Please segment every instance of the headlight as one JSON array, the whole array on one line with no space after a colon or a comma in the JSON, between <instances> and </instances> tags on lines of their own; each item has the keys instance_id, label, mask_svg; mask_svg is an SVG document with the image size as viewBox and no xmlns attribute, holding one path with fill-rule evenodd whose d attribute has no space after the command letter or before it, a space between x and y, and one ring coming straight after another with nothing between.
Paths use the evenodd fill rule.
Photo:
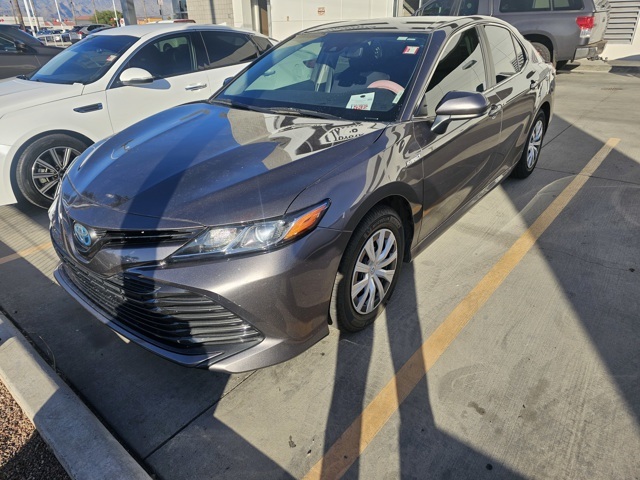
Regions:
<instances>
[{"instance_id":1,"label":"headlight","mask_svg":"<svg viewBox=\"0 0 640 480\"><path fill-rule=\"evenodd\" d=\"M320 204L305 210L294 213L275 220L267 220L246 225L227 226L210 228L182 247L169 258L173 260L177 260L206 255L215 256L225 256L237 254L269 250L283 246L300 238L314 229L319 223L330 204L330 200L325 200Z\"/></svg>"}]
</instances>

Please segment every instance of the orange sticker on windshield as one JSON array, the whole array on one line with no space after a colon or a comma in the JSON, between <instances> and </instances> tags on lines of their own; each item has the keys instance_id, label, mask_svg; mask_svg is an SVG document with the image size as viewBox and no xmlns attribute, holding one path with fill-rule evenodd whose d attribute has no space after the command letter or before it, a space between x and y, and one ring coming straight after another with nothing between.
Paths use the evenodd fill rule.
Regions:
<instances>
[{"instance_id":1,"label":"orange sticker on windshield","mask_svg":"<svg viewBox=\"0 0 640 480\"><path fill-rule=\"evenodd\" d=\"M403 54L415 54L418 52L419 48L418 46L408 46L404 48Z\"/></svg>"}]
</instances>

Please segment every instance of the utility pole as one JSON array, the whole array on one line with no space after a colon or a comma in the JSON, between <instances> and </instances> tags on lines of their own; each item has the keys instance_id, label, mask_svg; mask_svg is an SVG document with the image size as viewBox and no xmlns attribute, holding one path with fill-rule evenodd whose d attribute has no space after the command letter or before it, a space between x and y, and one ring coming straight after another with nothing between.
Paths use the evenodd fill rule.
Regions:
<instances>
[{"instance_id":1,"label":"utility pole","mask_svg":"<svg viewBox=\"0 0 640 480\"><path fill-rule=\"evenodd\" d=\"M32 14L29 8L29 5L27 0L23 0L24 2L25 9L27 13L27 18L29 22L29 26L31 27L32 34L35 33L35 27Z\"/></svg>"},{"instance_id":2,"label":"utility pole","mask_svg":"<svg viewBox=\"0 0 640 480\"><path fill-rule=\"evenodd\" d=\"M38 20L37 13L36 11L32 0L29 0L29 2L36 26L37 30L40 30L41 28L41 27Z\"/></svg>"},{"instance_id":3,"label":"utility pole","mask_svg":"<svg viewBox=\"0 0 640 480\"><path fill-rule=\"evenodd\" d=\"M146 0L143 0L143 7L145 18L146 23L149 23L149 19L147 13L146 4Z\"/></svg>"},{"instance_id":4,"label":"utility pole","mask_svg":"<svg viewBox=\"0 0 640 480\"><path fill-rule=\"evenodd\" d=\"M70 3L73 16L74 26L77 25L76 12L75 7L73 1L74 0L70 0Z\"/></svg>"},{"instance_id":5,"label":"utility pole","mask_svg":"<svg viewBox=\"0 0 640 480\"><path fill-rule=\"evenodd\" d=\"M97 11L96 7L95 0L92 0L93 7L94 9L94 13L95 23L98 24Z\"/></svg>"},{"instance_id":6,"label":"utility pole","mask_svg":"<svg viewBox=\"0 0 640 480\"><path fill-rule=\"evenodd\" d=\"M9 0L11 5L12 11L14 16L17 20L21 27L21 28L25 28L24 20L20 6L18 1L16 0L14 6L14 0ZM15 11L14 9L15 6ZM17 16L16 14L17 11Z\"/></svg>"},{"instance_id":7,"label":"utility pole","mask_svg":"<svg viewBox=\"0 0 640 480\"><path fill-rule=\"evenodd\" d=\"M57 12L59 22L62 27L62 20L59 7L58 2L57 0L54 0Z\"/></svg>"}]
</instances>

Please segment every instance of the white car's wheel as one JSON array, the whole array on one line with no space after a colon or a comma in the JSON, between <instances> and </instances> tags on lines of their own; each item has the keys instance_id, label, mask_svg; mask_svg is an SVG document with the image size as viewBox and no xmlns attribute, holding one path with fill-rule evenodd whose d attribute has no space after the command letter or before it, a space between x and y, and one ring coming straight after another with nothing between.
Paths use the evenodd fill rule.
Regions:
<instances>
[{"instance_id":1,"label":"white car's wheel","mask_svg":"<svg viewBox=\"0 0 640 480\"><path fill-rule=\"evenodd\" d=\"M86 143L74 137L64 134L54 134L39 139L30 144L21 154L16 165L16 181L21 194L30 202L42 208L48 208L52 201L58 185L69 164L88 147Z\"/></svg>"}]
</instances>

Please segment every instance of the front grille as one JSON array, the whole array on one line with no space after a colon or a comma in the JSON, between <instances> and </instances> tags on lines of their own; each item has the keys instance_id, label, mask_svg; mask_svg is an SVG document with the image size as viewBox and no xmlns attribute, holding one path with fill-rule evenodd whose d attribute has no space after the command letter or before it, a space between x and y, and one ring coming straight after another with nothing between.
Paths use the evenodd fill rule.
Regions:
<instances>
[{"instance_id":1,"label":"front grille","mask_svg":"<svg viewBox=\"0 0 640 480\"><path fill-rule=\"evenodd\" d=\"M65 255L61 255L65 273L74 284L96 308L125 328L156 342L182 350L203 346L254 341L258 341L263 338L260 332L239 317L208 297L183 289L162 284L157 284L148 279L128 274L105 278L81 268Z\"/></svg>"},{"instance_id":2,"label":"front grille","mask_svg":"<svg viewBox=\"0 0 640 480\"><path fill-rule=\"evenodd\" d=\"M110 245L159 245L167 243L185 243L194 237L198 232L202 230L201 228L196 228L198 229L146 231L109 230L95 229L97 236L101 239L101 246Z\"/></svg>"}]
</instances>

